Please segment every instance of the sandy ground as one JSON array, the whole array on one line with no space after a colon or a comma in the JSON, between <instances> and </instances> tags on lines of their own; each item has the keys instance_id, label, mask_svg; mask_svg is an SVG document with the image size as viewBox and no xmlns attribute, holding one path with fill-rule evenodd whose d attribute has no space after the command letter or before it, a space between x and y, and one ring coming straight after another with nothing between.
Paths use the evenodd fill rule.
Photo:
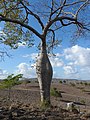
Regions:
<instances>
[{"instance_id":1,"label":"sandy ground","mask_svg":"<svg viewBox=\"0 0 90 120\"><path fill-rule=\"evenodd\" d=\"M39 110L40 100L40 96L38 83L32 82L31 83L18 85L12 88L10 95L11 96L10 101L11 101L9 104L8 98L8 94L9 94L7 89L1 90L0 91L0 120L10 120L9 115L9 111L8 109L10 105L14 106L12 107L14 112L13 113L13 120L90 120L90 113L89 115L90 109L90 85L86 85L86 86L81 84L77 84L75 83L74 87L72 84L68 83L62 83L62 84L58 82L53 82L51 86L53 88L57 88L57 90L61 92L62 96L62 98L56 97L58 98L51 96L51 98L52 108L49 109L44 111L40 109ZM73 100L77 106L79 110L80 108L80 112L85 114L87 113L89 114L87 118L83 117L79 114L78 115L71 113L66 110L66 106L67 102L72 102Z\"/></svg>"}]
</instances>

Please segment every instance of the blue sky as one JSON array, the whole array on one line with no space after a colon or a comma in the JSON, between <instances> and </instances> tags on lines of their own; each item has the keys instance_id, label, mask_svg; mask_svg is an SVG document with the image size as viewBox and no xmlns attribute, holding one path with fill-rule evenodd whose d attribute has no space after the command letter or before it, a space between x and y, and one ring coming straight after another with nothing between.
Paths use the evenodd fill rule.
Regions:
<instances>
[{"instance_id":1,"label":"blue sky","mask_svg":"<svg viewBox=\"0 0 90 120\"><path fill-rule=\"evenodd\" d=\"M56 56L51 56L49 57L52 65L53 66L53 70L54 72L53 77L60 78L71 78L75 79L90 80L90 54L89 39L85 40L84 38L79 39L79 40L75 45L71 45L70 40L70 35L67 35L66 33L66 38L64 33L63 32L61 39L63 39L63 40L62 44L57 47L54 51L54 54L55 52ZM7 48L8 52L11 56L10 58L6 56L4 61L1 61L0 64L0 79L7 77L7 75L14 73L15 74L22 73L24 77L33 78L31 77L36 77L35 68L35 62L38 51L39 50L35 47L37 43L36 41L36 43L32 48L28 48L28 47L23 45L23 43L21 44L19 44L19 48L14 50L9 48L10 47L4 46ZM39 41L40 40L36 37L35 36L35 40ZM1 28L2 31L2 26L0 26ZM3 45L0 47L4 47Z\"/></svg>"}]
</instances>

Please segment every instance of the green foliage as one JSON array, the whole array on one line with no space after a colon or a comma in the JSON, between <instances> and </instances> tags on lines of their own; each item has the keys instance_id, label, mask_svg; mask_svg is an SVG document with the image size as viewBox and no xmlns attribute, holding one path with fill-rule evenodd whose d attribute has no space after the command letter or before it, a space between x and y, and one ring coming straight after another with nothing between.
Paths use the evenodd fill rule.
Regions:
<instances>
[{"instance_id":1,"label":"green foliage","mask_svg":"<svg viewBox=\"0 0 90 120\"><path fill-rule=\"evenodd\" d=\"M80 84L82 85L83 83L81 80Z\"/></svg>"},{"instance_id":2,"label":"green foliage","mask_svg":"<svg viewBox=\"0 0 90 120\"><path fill-rule=\"evenodd\" d=\"M6 79L4 79L0 85L0 88L3 88L1 89L6 88L10 88L18 84L19 84L19 79L22 78L22 74L17 74L19 75L14 76L14 74L9 75Z\"/></svg>"},{"instance_id":3,"label":"green foliage","mask_svg":"<svg viewBox=\"0 0 90 120\"><path fill-rule=\"evenodd\" d=\"M51 96L58 97L62 97L61 93L59 93L61 92L56 89L58 88L51 88L50 92Z\"/></svg>"},{"instance_id":4,"label":"green foliage","mask_svg":"<svg viewBox=\"0 0 90 120\"><path fill-rule=\"evenodd\" d=\"M66 80L64 80L63 83L66 83Z\"/></svg>"},{"instance_id":5,"label":"green foliage","mask_svg":"<svg viewBox=\"0 0 90 120\"><path fill-rule=\"evenodd\" d=\"M21 27L23 26L14 22L6 22L5 21L3 30L4 34L4 38L3 36L4 39L0 39L1 43L3 42L5 44L10 46L10 47L15 49L18 48L19 44L17 43L22 43L24 46L24 44L29 46L30 48L33 44L34 46L34 39L32 37L32 33L31 31L26 29L27 28ZM23 8L25 7L23 6L22 6L20 2L22 0L12 0L8 2L8 0L0 0L0 15L4 16L4 17L9 19L11 20L13 20L11 19L16 20L23 24L27 25L28 23L28 16L27 18L25 12ZM27 6L27 7L29 6L29 2L27 1L22 1L25 3L23 4Z\"/></svg>"},{"instance_id":6,"label":"green foliage","mask_svg":"<svg viewBox=\"0 0 90 120\"><path fill-rule=\"evenodd\" d=\"M58 82L62 84L62 80L61 80Z\"/></svg>"},{"instance_id":7,"label":"green foliage","mask_svg":"<svg viewBox=\"0 0 90 120\"><path fill-rule=\"evenodd\" d=\"M32 33L28 30L21 28L23 27L19 25L14 23L7 22L6 24L5 22L4 29L4 34L6 35L4 40L4 44L11 46L10 47L15 49L19 47L20 44L24 45L28 45L30 47L34 45L33 41L34 43L34 39L32 37Z\"/></svg>"},{"instance_id":8,"label":"green foliage","mask_svg":"<svg viewBox=\"0 0 90 120\"><path fill-rule=\"evenodd\" d=\"M46 110L47 108L51 107L50 103L46 100L45 99L42 103L41 101L40 107L42 110Z\"/></svg>"},{"instance_id":9,"label":"green foliage","mask_svg":"<svg viewBox=\"0 0 90 120\"><path fill-rule=\"evenodd\" d=\"M84 100L79 101L83 104L87 103L84 101L86 100Z\"/></svg>"},{"instance_id":10,"label":"green foliage","mask_svg":"<svg viewBox=\"0 0 90 120\"><path fill-rule=\"evenodd\" d=\"M86 86L89 84L86 82L83 84Z\"/></svg>"},{"instance_id":11,"label":"green foliage","mask_svg":"<svg viewBox=\"0 0 90 120\"><path fill-rule=\"evenodd\" d=\"M14 19L13 18L17 20L21 20L22 23L24 18L25 20L25 17L23 9L20 9L21 6L19 1L22 1L20 0L12 0L10 1L6 0L0 0L0 11L2 14L4 16L8 18ZM28 2L24 1L24 3L28 6L29 5ZM25 22L27 23L29 21L27 20L24 21Z\"/></svg>"}]
</instances>

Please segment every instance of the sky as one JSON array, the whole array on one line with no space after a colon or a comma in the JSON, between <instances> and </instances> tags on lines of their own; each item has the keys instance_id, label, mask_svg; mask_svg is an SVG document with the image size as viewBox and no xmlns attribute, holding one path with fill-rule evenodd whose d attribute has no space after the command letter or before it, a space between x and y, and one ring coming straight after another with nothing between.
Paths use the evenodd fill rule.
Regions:
<instances>
[{"instance_id":1,"label":"sky","mask_svg":"<svg viewBox=\"0 0 90 120\"><path fill-rule=\"evenodd\" d=\"M53 78L60 78L73 79L86 80L90 80L90 47L88 46L88 42L90 41L85 42L82 40L83 42L77 42L78 44L73 45L69 45L69 43L66 47L65 41L62 45L59 45L54 51L55 56L49 55L49 58L51 63L53 67ZM5 56L3 61L0 62L0 79L6 78L8 75L14 73L15 75L20 73L23 74L23 77L28 78L36 78L35 66L35 62L38 54L38 51L35 45L31 48L29 48L26 46L22 44L19 44L19 48L14 50L9 48L10 47L6 47L7 49L7 51L10 56L10 57ZM1 47L3 47L2 45Z\"/></svg>"},{"instance_id":2,"label":"sky","mask_svg":"<svg viewBox=\"0 0 90 120\"><path fill-rule=\"evenodd\" d=\"M49 54L49 58L53 68L53 78L58 78L73 79L86 80L90 80L90 37L84 38L86 37L81 37L73 44L70 42L72 38L72 34L74 34L74 29L73 31L72 25L71 27L67 27L56 33L58 39L62 40L62 43L56 47L53 51L55 55L54 56L50 55ZM19 43L19 48L14 50L7 46L1 44L0 46L0 50L4 48L6 48L7 52L10 56L10 57L5 56L3 61L0 61L0 79L4 79L5 78L9 75L13 73L15 75L20 73L23 74L23 77L28 78L36 78L35 66L35 62L37 58L38 52L39 52L36 46L40 41L35 35L34 37L35 41L35 45L32 47L28 48L28 46L26 45L22 45L25 43ZM37 28L38 30L38 26L33 19L31 19L32 23L32 26ZM0 23L0 33L2 33L3 25L3 23Z\"/></svg>"}]
</instances>

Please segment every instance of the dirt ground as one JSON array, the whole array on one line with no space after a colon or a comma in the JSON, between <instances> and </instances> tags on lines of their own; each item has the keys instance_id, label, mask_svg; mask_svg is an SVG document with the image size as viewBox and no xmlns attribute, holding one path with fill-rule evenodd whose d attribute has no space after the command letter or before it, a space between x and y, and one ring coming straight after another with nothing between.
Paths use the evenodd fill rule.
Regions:
<instances>
[{"instance_id":1,"label":"dirt ground","mask_svg":"<svg viewBox=\"0 0 90 120\"><path fill-rule=\"evenodd\" d=\"M41 109L40 106L40 96L38 83L34 82L33 82L26 84L24 83L13 87L10 94L10 101L9 103L8 97L9 93L7 89L1 90L0 91L0 120L90 120L90 84L81 84L74 82L76 83L60 83L55 81L53 82L52 83L51 88L55 88L59 91L61 92L62 98L60 97L51 96L51 100L52 106L49 108L45 109ZM66 104L69 102L71 102L73 101L77 107L79 112L77 113L70 111L69 112L66 108ZM11 117L10 111L12 111L12 115ZM13 106L11 108L11 110L9 106Z\"/></svg>"}]
</instances>

